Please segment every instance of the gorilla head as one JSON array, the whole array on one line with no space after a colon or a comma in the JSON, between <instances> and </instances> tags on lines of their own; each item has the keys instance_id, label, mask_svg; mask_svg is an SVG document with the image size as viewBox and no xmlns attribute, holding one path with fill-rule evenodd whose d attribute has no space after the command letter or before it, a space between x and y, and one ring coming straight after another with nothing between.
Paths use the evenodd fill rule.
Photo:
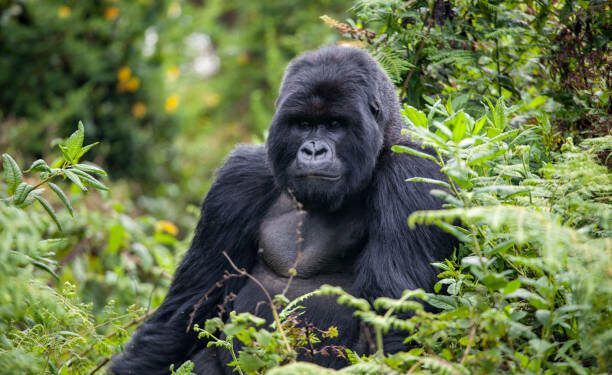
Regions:
<instances>
[{"instance_id":1,"label":"gorilla head","mask_svg":"<svg viewBox=\"0 0 612 375\"><path fill-rule=\"evenodd\" d=\"M267 146L268 155L277 184L284 190L290 189L298 200L308 208L321 209L333 211L339 209L346 201L358 196L370 182L381 149L390 147L398 136L401 122L399 115L399 104L392 84L379 66L366 52L353 48L328 47L307 53L294 60L285 73L277 102L277 110L270 128Z\"/></svg>"}]
</instances>

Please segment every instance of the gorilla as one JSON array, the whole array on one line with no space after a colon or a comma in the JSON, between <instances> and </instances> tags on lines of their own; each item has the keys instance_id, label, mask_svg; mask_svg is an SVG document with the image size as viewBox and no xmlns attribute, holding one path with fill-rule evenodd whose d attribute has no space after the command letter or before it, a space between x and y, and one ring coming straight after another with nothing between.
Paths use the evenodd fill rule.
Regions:
<instances>
[{"instance_id":1,"label":"gorilla","mask_svg":"<svg viewBox=\"0 0 612 375\"><path fill-rule=\"evenodd\" d=\"M412 176L445 180L438 166L429 160L392 152L390 147L399 144L415 148L421 147L401 134L402 122L398 97L387 75L367 52L355 48L333 46L305 53L289 64L282 82L266 145L239 145L225 161L203 203L200 219L190 248L178 269L164 302L136 332L122 354L115 356L110 370L116 374L169 374L169 365L193 360L198 374L212 375L232 373L225 364L231 361L226 350L207 347L190 328L191 322L200 324L218 314L220 304L225 303L224 311L251 312L269 320L271 311L258 302L266 300L259 287L249 278L232 278L220 283L226 270L233 271L223 252L238 266L245 269L261 283L271 295L283 292L291 273L297 272L285 296L292 299L326 284L340 286L350 293L371 301L380 296L399 297L404 289L421 288L431 292L438 272L430 263L448 258L457 242L451 236L433 226L408 227L406 220L409 214L417 210L439 209L442 203L430 194L431 184L404 182ZM302 319L324 330L331 325L338 327L339 336L326 342L365 352L364 327L352 315L352 310L335 303L332 297L316 296L303 303L306 309ZM403 334L391 332L384 337L384 350L391 353L404 349ZM342 358L316 356L313 360L320 365L336 368L348 365Z\"/></svg>"}]
</instances>

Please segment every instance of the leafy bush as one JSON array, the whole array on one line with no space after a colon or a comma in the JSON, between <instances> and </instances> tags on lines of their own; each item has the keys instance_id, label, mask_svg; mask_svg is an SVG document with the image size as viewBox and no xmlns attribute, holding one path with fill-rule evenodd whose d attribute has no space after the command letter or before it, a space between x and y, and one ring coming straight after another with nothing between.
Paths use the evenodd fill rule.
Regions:
<instances>
[{"instance_id":1,"label":"leafy bush","mask_svg":"<svg viewBox=\"0 0 612 375\"><path fill-rule=\"evenodd\" d=\"M462 244L454 258L435 264L441 271L435 293L427 294L421 291L406 291L401 299L378 298L373 304L349 295L338 287L325 286L315 292L340 296L338 302L357 308L356 316L376 330L378 353L367 357L348 351L344 354L353 365L339 371L327 370L312 364L296 363L274 369L268 374L368 374L421 373L425 374L472 373L604 373L612 369L612 283L610 250L612 174L597 162L597 152L612 150L612 136L591 139L576 147L569 137L559 150L546 114L530 112L531 102L508 108L502 100L487 104L484 117L476 120L462 110L453 109L450 99L444 104L439 100L429 105L428 114L406 105L403 111L408 127L405 134L436 150L437 157L403 146L395 146L395 151L432 159L440 165L450 182L411 177L406 183L431 183L445 188L431 192L447 202L444 210L413 213L408 220L409 226L420 223L435 224L458 237ZM222 329L227 338L213 340L213 344L227 347L237 359L231 364L244 374L262 374L274 364L295 361L297 351L307 343L299 340L299 310L294 310L272 326L273 332L258 327L264 323L249 314L231 315L227 324L215 319L207 322L203 337L210 337L213 330ZM384 356L381 335L391 329L405 331L411 351ZM428 313L414 297L441 309L439 313ZM510 119L518 112L530 119L512 126ZM238 339L246 348L235 353L231 342ZM412 318L402 319L397 312L412 311ZM445 286L448 294L436 294Z\"/></svg>"},{"instance_id":2,"label":"leafy bush","mask_svg":"<svg viewBox=\"0 0 612 375\"><path fill-rule=\"evenodd\" d=\"M105 175L105 171L91 163L79 160L94 144L83 147L84 127L80 122L77 131L59 145L63 158L49 165L43 160L36 161L24 172L10 155L2 155L4 173L0 183L0 307L0 373L37 373L64 374L97 371L108 362L110 355L119 351L127 336L127 329L144 320L161 301L179 257L172 252L177 248L186 248L185 244L176 240L177 229L172 223L147 217L133 218L123 213L124 207L116 201L112 207L90 208L76 206L93 203L82 195L91 187L104 192L108 188L92 174ZM72 194L65 192L61 180L71 183ZM34 202L39 202L42 209L35 210Z\"/></svg>"},{"instance_id":3,"label":"leafy bush","mask_svg":"<svg viewBox=\"0 0 612 375\"><path fill-rule=\"evenodd\" d=\"M610 42L608 5L603 1L582 2L578 1L538 2L503 1L398 1L356 0L352 9L355 19L343 24L327 18L328 23L338 29L346 36L360 39L378 59L398 85L402 99L408 104L419 107L425 104L424 96L451 95L470 113L479 117L481 113L480 103L485 96L503 97L514 100L530 100L535 97L545 95L555 100L548 102L548 110L555 109L555 116L564 128L578 128L588 134L604 135L609 133L612 108L610 99L611 75L605 72L609 62L606 57ZM543 105L543 96L541 102L530 102L535 106Z\"/></svg>"}]
</instances>

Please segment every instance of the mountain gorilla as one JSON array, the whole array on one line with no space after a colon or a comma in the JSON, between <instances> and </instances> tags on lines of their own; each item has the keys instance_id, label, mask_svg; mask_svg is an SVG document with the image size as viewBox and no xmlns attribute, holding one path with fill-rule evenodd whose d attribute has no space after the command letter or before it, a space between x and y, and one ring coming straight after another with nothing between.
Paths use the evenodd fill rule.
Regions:
<instances>
[{"instance_id":1,"label":"mountain gorilla","mask_svg":"<svg viewBox=\"0 0 612 375\"><path fill-rule=\"evenodd\" d=\"M226 351L206 346L191 329L190 322L201 324L218 313L218 305L226 302L225 311L252 312L269 319L271 310L259 301L267 301L259 287L247 278L232 278L216 286L230 266L222 251L239 267L243 267L266 287L271 295L283 292L292 268L298 272L286 295L292 299L325 284L341 286L351 294L371 300L380 296L399 297L404 289L421 288L431 292L437 273L430 263L449 256L455 243L450 236L433 227L420 226L410 230L405 220L412 211L440 208L441 204L429 194L430 185L404 182L411 176L445 179L434 163L424 159L392 153L391 146L397 144L420 147L401 135L402 122L399 103L394 87L379 65L365 51L344 47L327 47L301 55L287 68L276 104L277 108L265 146L239 146L229 157L221 169L202 206L202 214L190 249L179 267L165 300L152 317L138 329L123 353L113 360L112 371L117 374L168 374L170 364L178 365L189 359L195 362L197 374L232 373L224 364L231 361ZM367 351L365 328L353 317L350 309L336 304L331 296L308 298L303 320L323 329L333 325L338 327L339 336L325 343L342 345L361 352ZM384 350L390 352L401 350L404 336L396 332L384 336ZM313 360L322 365L336 368L348 364L340 358L317 356ZM229 304L227 296L236 295Z\"/></svg>"}]
</instances>

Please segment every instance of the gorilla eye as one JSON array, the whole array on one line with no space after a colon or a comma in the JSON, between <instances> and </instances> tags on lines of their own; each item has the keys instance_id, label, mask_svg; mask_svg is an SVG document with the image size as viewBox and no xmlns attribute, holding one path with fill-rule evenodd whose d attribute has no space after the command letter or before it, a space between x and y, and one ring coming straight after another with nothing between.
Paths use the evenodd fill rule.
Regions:
<instances>
[{"instance_id":1,"label":"gorilla eye","mask_svg":"<svg viewBox=\"0 0 612 375\"><path fill-rule=\"evenodd\" d=\"M310 123L307 121L302 121L301 123L300 121L300 126L302 127L306 127L310 126Z\"/></svg>"},{"instance_id":2,"label":"gorilla eye","mask_svg":"<svg viewBox=\"0 0 612 375\"><path fill-rule=\"evenodd\" d=\"M337 121L333 121L329 124L333 127L337 127L340 126L340 123Z\"/></svg>"}]
</instances>

